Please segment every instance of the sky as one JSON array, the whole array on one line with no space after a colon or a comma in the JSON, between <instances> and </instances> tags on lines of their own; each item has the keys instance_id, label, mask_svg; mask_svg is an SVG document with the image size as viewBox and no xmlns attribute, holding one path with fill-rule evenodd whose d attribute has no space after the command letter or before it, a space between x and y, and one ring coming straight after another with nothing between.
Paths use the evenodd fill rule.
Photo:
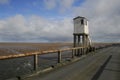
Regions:
<instances>
[{"instance_id":1,"label":"sky","mask_svg":"<svg viewBox=\"0 0 120 80\"><path fill-rule=\"evenodd\" d=\"M0 42L72 42L73 40L73 18L77 17L78 16L82 16L87 18L89 22L89 28L90 36L93 42L120 42L120 0L0 0Z\"/></svg>"}]
</instances>

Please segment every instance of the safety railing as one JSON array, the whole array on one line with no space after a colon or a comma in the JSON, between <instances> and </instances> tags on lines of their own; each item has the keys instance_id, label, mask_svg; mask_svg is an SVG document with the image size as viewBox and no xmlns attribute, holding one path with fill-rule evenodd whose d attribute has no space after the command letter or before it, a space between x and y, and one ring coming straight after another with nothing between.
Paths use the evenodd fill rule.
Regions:
<instances>
[{"instance_id":1,"label":"safety railing","mask_svg":"<svg viewBox=\"0 0 120 80\"><path fill-rule=\"evenodd\" d=\"M18 54L8 55L4 56L0 56L0 60L10 59L17 58L25 57L30 56L34 56L34 62L33 66L35 71L37 71L38 67L38 59L39 57L37 56L44 54L53 53L57 53L58 55L57 60L58 58L57 62L60 63L62 59L61 54L63 53L61 52L68 51L72 50L71 58L72 57L73 59L77 52L78 53L79 52L82 56L85 52L84 51L85 48L87 52L88 47L77 47L73 48L68 48L64 49L50 50L42 51L38 51L31 53Z\"/></svg>"}]
</instances>

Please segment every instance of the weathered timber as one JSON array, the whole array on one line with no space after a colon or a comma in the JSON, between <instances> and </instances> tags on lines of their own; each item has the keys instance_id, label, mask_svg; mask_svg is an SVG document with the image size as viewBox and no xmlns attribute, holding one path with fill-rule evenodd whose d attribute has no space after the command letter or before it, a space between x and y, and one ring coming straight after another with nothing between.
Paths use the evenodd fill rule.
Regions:
<instances>
[{"instance_id":1,"label":"weathered timber","mask_svg":"<svg viewBox=\"0 0 120 80\"><path fill-rule=\"evenodd\" d=\"M37 71L38 69L38 54L35 54L34 57L34 70Z\"/></svg>"},{"instance_id":2,"label":"weathered timber","mask_svg":"<svg viewBox=\"0 0 120 80\"><path fill-rule=\"evenodd\" d=\"M75 48L71 48L61 49L53 50L39 51L33 52L20 54L16 54L3 56L0 56L0 60L4 59L17 58L21 57L32 56L37 54L38 55L44 54L53 53L60 51L62 52L63 51L74 50L86 48L87 47L73 47Z\"/></svg>"},{"instance_id":3,"label":"weathered timber","mask_svg":"<svg viewBox=\"0 0 120 80\"><path fill-rule=\"evenodd\" d=\"M58 51L58 63L61 63L61 58L62 60L61 55L61 51Z\"/></svg>"}]
</instances>

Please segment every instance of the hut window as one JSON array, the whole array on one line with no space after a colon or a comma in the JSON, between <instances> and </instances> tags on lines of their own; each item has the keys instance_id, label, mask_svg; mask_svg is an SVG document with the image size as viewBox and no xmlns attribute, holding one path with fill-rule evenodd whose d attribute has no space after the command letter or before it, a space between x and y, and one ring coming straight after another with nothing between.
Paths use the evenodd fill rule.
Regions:
<instances>
[{"instance_id":1,"label":"hut window","mask_svg":"<svg viewBox=\"0 0 120 80\"><path fill-rule=\"evenodd\" d=\"M82 18L81 23L82 24L84 24L84 20Z\"/></svg>"}]
</instances>

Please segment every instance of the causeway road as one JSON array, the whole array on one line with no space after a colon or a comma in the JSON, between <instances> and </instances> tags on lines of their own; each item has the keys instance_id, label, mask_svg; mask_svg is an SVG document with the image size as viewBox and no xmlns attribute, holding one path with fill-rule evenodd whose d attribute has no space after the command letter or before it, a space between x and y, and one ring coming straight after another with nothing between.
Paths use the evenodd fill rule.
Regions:
<instances>
[{"instance_id":1,"label":"causeway road","mask_svg":"<svg viewBox=\"0 0 120 80\"><path fill-rule=\"evenodd\" d=\"M89 54L84 58L83 58L78 61L61 67L53 69L54 70L45 73L39 74L38 75L27 78L24 80L120 80L120 46L114 46L110 47L98 50L94 53Z\"/></svg>"}]
</instances>

